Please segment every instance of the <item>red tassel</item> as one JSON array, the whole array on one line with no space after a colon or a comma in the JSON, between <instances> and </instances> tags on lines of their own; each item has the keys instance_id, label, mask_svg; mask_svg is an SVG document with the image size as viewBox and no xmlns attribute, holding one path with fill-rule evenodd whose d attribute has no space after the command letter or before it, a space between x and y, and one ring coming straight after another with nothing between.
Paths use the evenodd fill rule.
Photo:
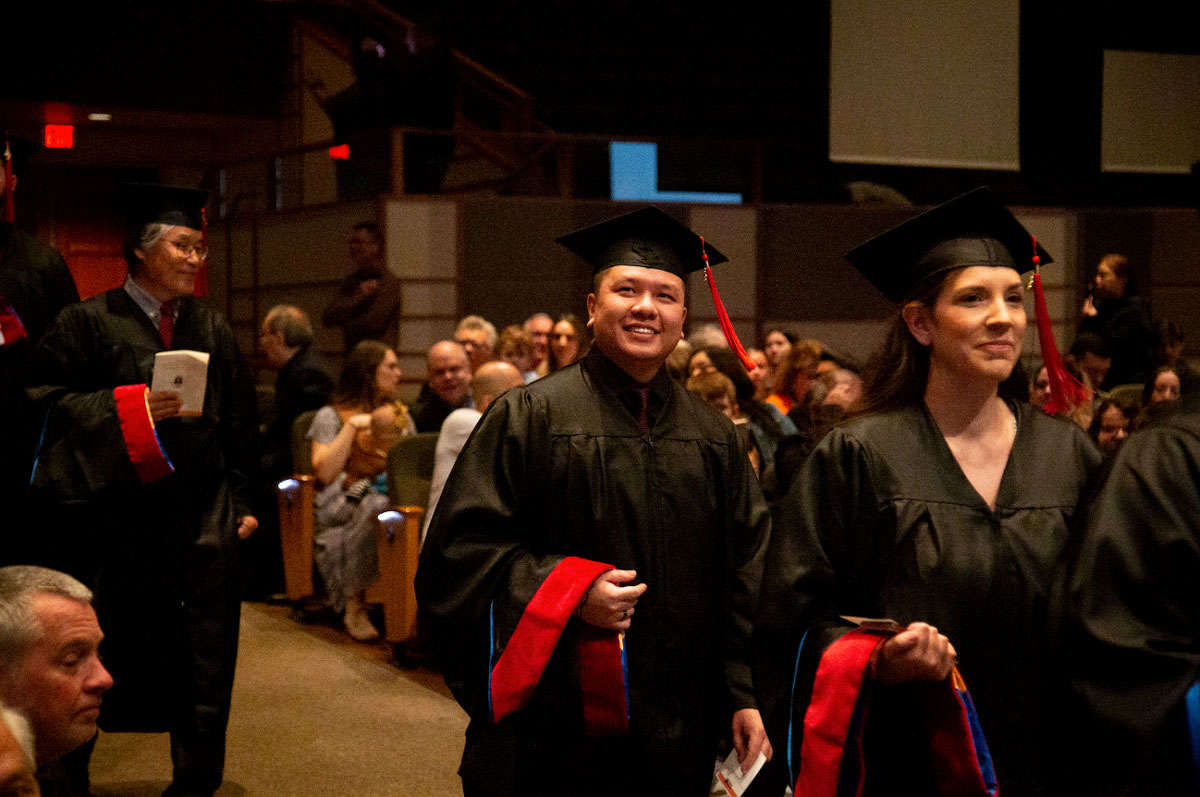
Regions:
<instances>
[{"instance_id":1,"label":"red tassel","mask_svg":"<svg viewBox=\"0 0 1200 797\"><path fill-rule=\"evenodd\" d=\"M206 254L205 258L201 260L197 273L193 295L199 297L206 297L208 293L207 266L207 255L208 247L207 230L208 226L207 221L206 209L201 207L201 244Z\"/></svg>"},{"instance_id":2,"label":"red tassel","mask_svg":"<svg viewBox=\"0 0 1200 797\"><path fill-rule=\"evenodd\" d=\"M757 366L748 356L737 335L719 294L704 244L703 236L699 236L700 240L702 256L705 266L705 276L710 289L722 331L731 348L737 355L748 372L754 370Z\"/></svg>"},{"instance_id":3,"label":"red tassel","mask_svg":"<svg viewBox=\"0 0 1200 797\"><path fill-rule=\"evenodd\" d=\"M1091 391L1067 372L1057 347L1053 334L1040 274L1040 258L1037 253L1036 237L1033 237L1033 262L1035 269L1033 280L1036 320L1040 347L1050 383L1050 394L1042 410L1051 415L1060 415L1068 413L1091 398Z\"/></svg>"},{"instance_id":4,"label":"red tassel","mask_svg":"<svg viewBox=\"0 0 1200 797\"><path fill-rule=\"evenodd\" d=\"M0 221L15 223L15 213L12 162L12 156L9 143L6 138L3 153L4 185L3 208L0 212Z\"/></svg>"}]
</instances>

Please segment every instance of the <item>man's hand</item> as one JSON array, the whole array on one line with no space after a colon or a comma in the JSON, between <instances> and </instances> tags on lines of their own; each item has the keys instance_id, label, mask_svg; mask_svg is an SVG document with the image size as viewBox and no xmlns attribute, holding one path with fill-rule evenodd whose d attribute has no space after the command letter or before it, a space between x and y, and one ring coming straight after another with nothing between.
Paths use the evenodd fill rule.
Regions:
<instances>
[{"instance_id":1,"label":"man's hand","mask_svg":"<svg viewBox=\"0 0 1200 797\"><path fill-rule=\"evenodd\" d=\"M630 626L636 603L648 587L644 583L631 586L620 586L634 580L637 574L634 570L614 570L607 571L596 578L585 595L578 611L582 620L591 625L602 628L619 631L626 631Z\"/></svg>"},{"instance_id":2,"label":"man's hand","mask_svg":"<svg viewBox=\"0 0 1200 797\"><path fill-rule=\"evenodd\" d=\"M759 711L753 708L745 708L734 713L732 721L732 733L734 748L738 756L739 765L743 774L752 766L761 752L769 761L773 756L773 748L768 738Z\"/></svg>"},{"instance_id":3,"label":"man's hand","mask_svg":"<svg viewBox=\"0 0 1200 797\"><path fill-rule=\"evenodd\" d=\"M182 401L178 392L174 391L149 391L147 399L152 419L156 423L179 415L182 407Z\"/></svg>"},{"instance_id":4,"label":"man's hand","mask_svg":"<svg viewBox=\"0 0 1200 797\"><path fill-rule=\"evenodd\" d=\"M253 515L245 515L238 518L239 524L237 530L238 537L243 540L247 539L258 527L258 521Z\"/></svg>"},{"instance_id":5,"label":"man's hand","mask_svg":"<svg viewBox=\"0 0 1200 797\"><path fill-rule=\"evenodd\" d=\"M880 647L876 670L877 680L883 683L892 684L918 680L940 681L946 678L957 661L956 652L948 638L938 632L937 628L922 622L910 623L904 631L890 638Z\"/></svg>"},{"instance_id":6,"label":"man's hand","mask_svg":"<svg viewBox=\"0 0 1200 797\"><path fill-rule=\"evenodd\" d=\"M1082 305L1081 314L1088 317L1093 317L1098 315L1098 311L1095 305L1093 296L1089 294Z\"/></svg>"}]
</instances>

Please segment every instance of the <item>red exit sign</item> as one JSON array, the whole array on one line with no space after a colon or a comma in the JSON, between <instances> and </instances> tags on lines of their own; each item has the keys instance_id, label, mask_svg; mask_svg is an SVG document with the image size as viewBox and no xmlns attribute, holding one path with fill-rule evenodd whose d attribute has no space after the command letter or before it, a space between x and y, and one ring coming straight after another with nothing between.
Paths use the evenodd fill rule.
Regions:
<instances>
[{"instance_id":1,"label":"red exit sign","mask_svg":"<svg viewBox=\"0 0 1200 797\"><path fill-rule=\"evenodd\" d=\"M44 146L51 149L70 149L74 147L74 126L61 124L47 124L44 128Z\"/></svg>"}]
</instances>

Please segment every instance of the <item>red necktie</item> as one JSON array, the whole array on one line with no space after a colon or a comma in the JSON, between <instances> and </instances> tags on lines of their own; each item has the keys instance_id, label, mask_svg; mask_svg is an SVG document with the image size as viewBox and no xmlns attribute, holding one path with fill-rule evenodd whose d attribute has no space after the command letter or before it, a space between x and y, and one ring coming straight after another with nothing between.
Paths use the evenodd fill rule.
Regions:
<instances>
[{"instance_id":1,"label":"red necktie","mask_svg":"<svg viewBox=\"0 0 1200 797\"><path fill-rule=\"evenodd\" d=\"M640 399L640 409L637 421L639 430L643 435L647 435L650 430L648 414L648 403L650 387L636 387L634 388Z\"/></svg>"},{"instance_id":2,"label":"red necktie","mask_svg":"<svg viewBox=\"0 0 1200 797\"><path fill-rule=\"evenodd\" d=\"M172 344L175 325L175 312L177 304L176 300L172 299L162 303L159 309L160 315L158 326L159 332L165 347L169 349Z\"/></svg>"}]
</instances>

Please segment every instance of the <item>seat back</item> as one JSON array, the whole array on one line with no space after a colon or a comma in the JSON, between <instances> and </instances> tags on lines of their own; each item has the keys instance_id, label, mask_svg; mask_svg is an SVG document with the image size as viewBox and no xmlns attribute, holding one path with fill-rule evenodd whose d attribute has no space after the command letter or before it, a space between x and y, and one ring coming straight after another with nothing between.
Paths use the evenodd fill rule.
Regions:
<instances>
[{"instance_id":1,"label":"seat back","mask_svg":"<svg viewBox=\"0 0 1200 797\"><path fill-rule=\"evenodd\" d=\"M438 432L425 432L403 438L389 451L387 469L389 498L392 505L399 507L427 507L434 465Z\"/></svg>"},{"instance_id":2,"label":"seat back","mask_svg":"<svg viewBox=\"0 0 1200 797\"><path fill-rule=\"evenodd\" d=\"M393 509L380 514L377 525L377 541L380 571L377 594L384 607L385 627L384 637L389 643L398 644L410 641L417 636L417 605L414 586L420 543L420 534L434 467L437 433L421 433L401 439L390 451L388 457L388 490Z\"/></svg>"},{"instance_id":3,"label":"seat back","mask_svg":"<svg viewBox=\"0 0 1200 797\"><path fill-rule=\"evenodd\" d=\"M318 410L310 410L300 414L293 423L291 433L291 446L293 466L295 474L311 475L313 471L312 462L312 446L307 434Z\"/></svg>"},{"instance_id":4,"label":"seat back","mask_svg":"<svg viewBox=\"0 0 1200 797\"><path fill-rule=\"evenodd\" d=\"M307 411L299 415L293 423L291 433L294 474L293 478L282 482L276 487L279 510L281 552L284 568L286 591L290 601L299 601L314 594L313 566L314 510L315 485L312 473L311 442L306 436L317 411Z\"/></svg>"}]
</instances>

